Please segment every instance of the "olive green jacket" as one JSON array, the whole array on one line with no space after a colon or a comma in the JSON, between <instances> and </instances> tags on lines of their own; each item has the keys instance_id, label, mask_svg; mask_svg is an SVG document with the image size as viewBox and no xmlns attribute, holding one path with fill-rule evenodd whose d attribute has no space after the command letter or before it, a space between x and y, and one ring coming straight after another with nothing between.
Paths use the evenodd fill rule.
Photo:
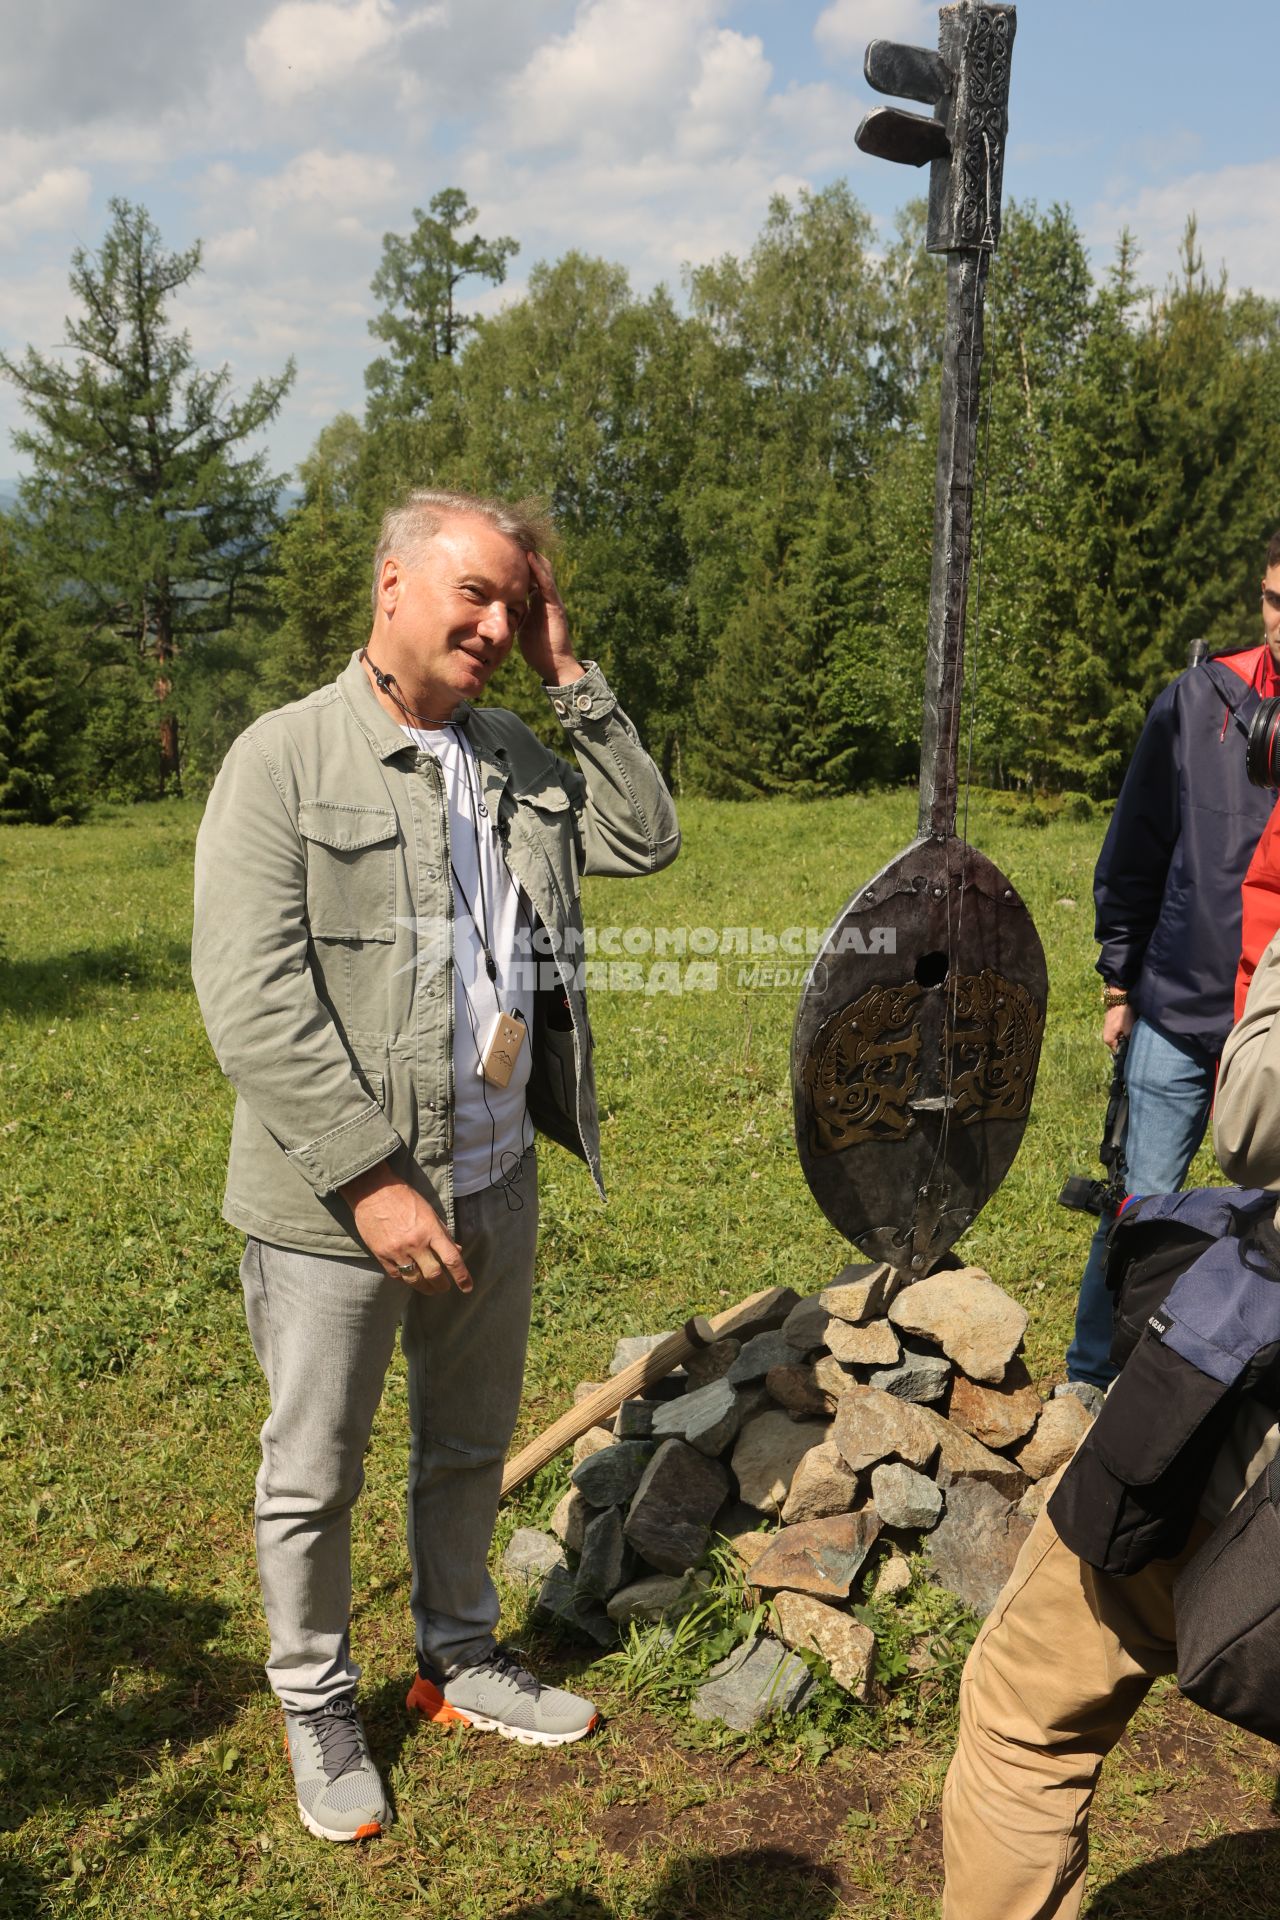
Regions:
<instances>
[{"instance_id":1,"label":"olive green jacket","mask_svg":"<svg viewBox=\"0 0 1280 1920\"><path fill-rule=\"evenodd\" d=\"M440 767L383 711L356 655L335 683L258 720L232 745L212 791L196 843L193 973L202 1013L218 1060L237 1090L223 1215L246 1233L295 1249L350 1255L361 1249L339 1187L385 1158L453 1223L452 1150L454 987L447 805ZM578 682L547 690L582 770L551 753L512 712L461 704L455 716L476 754L484 803L498 826L507 863L541 923L534 944L563 957L572 1027L559 1032L541 1016L548 995L538 995L527 1101L534 1126L586 1160L603 1196L591 1036L582 984L581 874L643 875L671 863L680 847L674 807L661 777L596 667Z\"/></svg>"},{"instance_id":2,"label":"olive green jacket","mask_svg":"<svg viewBox=\"0 0 1280 1920\"><path fill-rule=\"evenodd\" d=\"M1242 1013L1226 1040L1220 1064L1213 1109L1213 1141L1216 1154L1227 1176L1242 1186L1280 1188L1280 937L1276 935L1265 950L1254 972Z\"/></svg>"}]
</instances>

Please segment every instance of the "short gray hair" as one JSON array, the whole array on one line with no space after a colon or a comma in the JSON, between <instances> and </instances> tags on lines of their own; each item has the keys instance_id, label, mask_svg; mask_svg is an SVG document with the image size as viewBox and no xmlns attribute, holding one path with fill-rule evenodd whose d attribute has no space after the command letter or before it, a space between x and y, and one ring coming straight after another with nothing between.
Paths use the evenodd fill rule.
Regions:
<instances>
[{"instance_id":1,"label":"short gray hair","mask_svg":"<svg viewBox=\"0 0 1280 1920\"><path fill-rule=\"evenodd\" d=\"M426 545L436 536L446 518L463 516L482 519L525 550L548 551L555 545L555 528L545 502L536 496L509 503L497 498L450 490L414 489L386 511L382 520L373 566L372 601L376 616L381 568L387 557L395 552L409 561L417 561Z\"/></svg>"}]
</instances>

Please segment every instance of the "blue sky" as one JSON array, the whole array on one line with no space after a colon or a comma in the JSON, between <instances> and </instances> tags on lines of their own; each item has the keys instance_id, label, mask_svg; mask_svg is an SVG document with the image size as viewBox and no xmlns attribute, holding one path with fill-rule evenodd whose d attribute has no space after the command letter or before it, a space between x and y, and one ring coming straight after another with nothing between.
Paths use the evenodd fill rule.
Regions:
<instances>
[{"instance_id":1,"label":"blue sky","mask_svg":"<svg viewBox=\"0 0 1280 1920\"><path fill-rule=\"evenodd\" d=\"M923 185L922 176L858 155L852 133L871 100L861 76L862 49L873 34L935 46L937 9L908 0L388 0L111 0L0 0L7 58L0 76L0 348L54 350L70 303L65 279L72 247L101 240L112 194L144 202L173 248L203 239L206 269L176 310L204 364L228 363L238 386L296 356L300 375L268 442L276 466L292 469L336 411L361 408L373 276L384 231L403 231L440 186L462 185L480 209L479 230L521 241L507 286L476 303L491 308L519 293L532 263L576 247L625 262L638 289L679 283L682 265L750 247L770 197L846 175L887 236L897 207ZM1158 284L1173 267L1188 212L1196 211L1206 263L1242 285L1280 299L1280 151L1266 75L1275 12L1257 0L1224 0L1212 11L1145 0L1022 0L1014 55L1006 197L1071 204L1100 268L1125 224L1137 235L1147 279ZM1 384L0 434L20 418L12 388ZM0 474L20 470L17 454L0 446Z\"/></svg>"}]
</instances>

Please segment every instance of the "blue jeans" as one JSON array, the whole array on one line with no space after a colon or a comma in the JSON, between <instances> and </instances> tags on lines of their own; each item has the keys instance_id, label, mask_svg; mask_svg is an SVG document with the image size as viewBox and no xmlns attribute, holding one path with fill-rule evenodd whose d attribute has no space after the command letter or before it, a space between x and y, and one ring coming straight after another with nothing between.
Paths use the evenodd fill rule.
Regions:
<instances>
[{"instance_id":1,"label":"blue jeans","mask_svg":"<svg viewBox=\"0 0 1280 1920\"><path fill-rule=\"evenodd\" d=\"M1136 1194L1161 1194L1179 1191L1203 1137L1213 1096L1217 1058L1184 1039L1177 1039L1139 1018L1131 1035L1125 1064L1129 1106L1125 1146L1127 1191ZM1095 1231L1080 1286L1073 1339L1066 1356L1068 1378L1107 1387L1117 1374L1110 1358L1113 1319L1112 1298L1105 1283L1107 1237L1115 1216L1104 1214Z\"/></svg>"}]
</instances>

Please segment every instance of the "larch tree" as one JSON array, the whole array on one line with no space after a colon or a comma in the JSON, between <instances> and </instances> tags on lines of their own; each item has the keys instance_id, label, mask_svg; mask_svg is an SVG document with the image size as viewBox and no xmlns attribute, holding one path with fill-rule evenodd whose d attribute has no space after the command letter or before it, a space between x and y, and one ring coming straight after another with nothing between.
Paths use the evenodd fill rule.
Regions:
<instances>
[{"instance_id":1,"label":"larch tree","mask_svg":"<svg viewBox=\"0 0 1280 1920\"><path fill-rule=\"evenodd\" d=\"M382 308L369 325L369 332L389 350L369 364L364 377L369 396L367 424L373 429L429 411L441 382L441 370L450 368L476 327L475 317L460 310L459 291L464 281L475 279L497 286L505 280L508 260L519 251L517 241L506 235L493 240L466 231L478 217L462 189L447 187L432 197L428 211L413 209L414 228L408 236L384 234L382 258L370 287Z\"/></svg>"},{"instance_id":2,"label":"larch tree","mask_svg":"<svg viewBox=\"0 0 1280 1920\"><path fill-rule=\"evenodd\" d=\"M233 398L230 369L202 370L194 361L189 335L170 325L169 304L200 269L200 246L169 252L145 209L114 198L109 231L97 251L75 250L69 280L79 310L66 321L65 356L0 356L0 371L16 384L30 425L14 434L14 445L32 464L20 491L25 543L41 560L42 578L57 583L60 618L83 635L81 672L142 675L159 706L159 786L181 780L179 713L173 696L177 661L205 637L226 630L256 602L268 567L279 481L249 444L274 417L294 376L291 361L277 377L254 382L242 399Z\"/></svg>"}]
</instances>

